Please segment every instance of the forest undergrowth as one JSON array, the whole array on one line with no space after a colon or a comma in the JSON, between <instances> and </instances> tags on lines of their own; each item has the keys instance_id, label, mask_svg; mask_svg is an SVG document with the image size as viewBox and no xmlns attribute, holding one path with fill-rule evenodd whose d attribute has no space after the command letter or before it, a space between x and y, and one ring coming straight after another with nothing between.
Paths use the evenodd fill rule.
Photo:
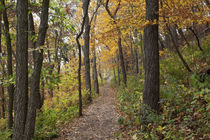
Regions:
<instances>
[{"instance_id":1,"label":"forest undergrowth","mask_svg":"<svg viewBox=\"0 0 210 140\"><path fill-rule=\"evenodd\" d=\"M210 49L209 36L206 40L202 42L204 51L202 53L198 48L198 47L192 44L190 48L185 46L181 48L181 51L186 60L190 65L194 72L189 74L183 66L177 55L167 50L161 51L160 68L160 103L159 101L161 107L159 116L152 111L149 112L149 116L147 119L147 123L143 123L141 118L142 98L144 87L144 75L142 74L140 79L138 76L130 75L128 79L128 83L127 87L121 86L117 87L113 80L112 82L117 88L118 107L121 112L121 116L118 120L118 124L121 125L121 130L115 133L116 137L120 139L124 137L135 140L140 139L151 140L180 140L187 139L185 140L201 139L206 140L210 138L209 115L210 117L210 77L207 73L203 73L209 68Z\"/></svg>"}]
</instances>

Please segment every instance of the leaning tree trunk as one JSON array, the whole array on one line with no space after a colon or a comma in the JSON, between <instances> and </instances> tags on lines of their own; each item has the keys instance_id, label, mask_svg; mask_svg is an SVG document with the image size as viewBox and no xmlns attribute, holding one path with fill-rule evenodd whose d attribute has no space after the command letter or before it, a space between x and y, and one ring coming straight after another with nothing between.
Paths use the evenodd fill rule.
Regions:
<instances>
[{"instance_id":1,"label":"leaning tree trunk","mask_svg":"<svg viewBox=\"0 0 210 140\"><path fill-rule=\"evenodd\" d=\"M27 110L28 90L28 0L18 0L17 3L17 10L16 8L17 16L17 32L16 37L17 35L16 48L16 85L15 104L15 108L14 125L13 136L13 140L23 140L25 126Z\"/></svg>"},{"instance_id":2,"label":"leaning tree trunk","mask_svg":"<svg viewBox=\"0 0 210 140\"><path fill-rule=\"evenodd\" d=\"M186 68L188 71L188 72L192 72L192 71L189 66L180 52L177 44L175 40L174 41L174 37L169 27L167 26L169 25L166 25L167 29L168 29L169 33L170 36L174 47L176 52L178 55L183 64Z\"/></svg>"},{"instance_id":3,"label":"leaning tree trunk","mask_svg":"<svg viewBox=\"0 0 210 140\"><path fill-rule=\"evenodd\" d=\"M203 51L202 46L201 48L200 40L198 36L194 30L194 28L193 30L190 26L189 30L192 32L196 39L198 47L199 47L200 51Z\"/></svg>"},{"instance_id":4,"label":"leaning tree trunk","mask_svg":"<svg viewBox=\"0 0 210 140\"><path fill-rule=\"evenodd\" d=\"M43 60L43 49L39 50L41 51L36 50L35 53L35 57L33 75L32 73L31 83L30 94L28 110L26 123L25 127L24 140L31 140L33 137L35 128L36 114L36 109L39 109L41 104L40 85L41 72ZM37 40L37 41L34 48L39 49L40 46L44 45L45 41L45 37L47 32L48 24L48 18L49 4L49 0L43 0L42 6L42 10L40 20L40 25Z\"/></svg>"},{"instance_id":5,"label":"leaning tree trunk","mask_svg":"<svg viewBox=\"0 0 210 140\"><path fill-rule=\"evenodd\" d=\"M84 26L85 30L84 35L84 39L85 43L84 44L84 50L83 48L84 53L84 57L85 71L85 79L87 94L88 99L91 103L92 99L91 94L91 84L90 69L90 65L89 50L90 33L90 26L89 21L89 17L87 14L87 17L85 19L85 24ZM84 15L85 15L88 8L87 4L88 5L89 5L88 0L83 0L83 11Z\"/></svg>"},{"instance_id":6,"label":"leaning tree trunk","mask_svg":"<svg viewBox=\"0 0 210 140\"><path fill-rule=\"evenodd\" d=\"M145 64L145 80L144 85L143 100L143 104L150 107L151 108L158 112L159 110L159 92L160 86L159 79L160 75L159 68L159 57L158 38L158 24L147 24L144 30L144 44ZM155 20L159 21L158 20L158 14L159 6L158 0L146 0L146 20L148 20L152 22ZM148 114L143 114L146 115Z\"/></svg>"},{"instance_id":7,"label":"leaning tree trunk","mask_svg":"<svg viewBox=\"0 0 210 140\"><path fill-rule=\"evenodd\" d=\"M7 69L8 77L12 78L11 77L13 76L12 63L12 50L11 39L9 31L9 23L7 15L7 11L5 10L7 10L5 5L5 1L3 0L1 0L2 5L5 7L3 13L4 29L5 27L4 33L5 31L5 35L7 47ZM7 88L9 97L8 106L8 128L11 129L12 129L13 123L13 109L14 93L14 86L13 84L9 84Z\"/></svg>"},{"instance_id":8,"label":"leaning tree trunk","mask_svg":"<svg viewBox=\"0 0 210 140\"><path fill-rule=\"evenodd\" d=\"M181 37L186 43L189 48L190 46L190 45L182 30L183 29L179 28L177 24L175 25L178 30L179 33Z\"/></svg>"}]
</instances>

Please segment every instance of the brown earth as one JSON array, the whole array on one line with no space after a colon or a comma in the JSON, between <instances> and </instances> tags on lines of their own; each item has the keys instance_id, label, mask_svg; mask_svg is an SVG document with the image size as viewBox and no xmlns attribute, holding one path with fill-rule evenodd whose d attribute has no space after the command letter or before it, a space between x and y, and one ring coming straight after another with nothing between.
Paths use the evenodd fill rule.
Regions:
<instances>
[{"instance_id":1,"label":"brown earth","mask_svg":"<svg viewBox=\"0 0 210 140\"><path fill-rule=\"evenodd\" d=\"M115 94L114 90L109 87L109 85L105 85L104 87L101 87L100 92L100 96L93 101L93 103L86 108L83 113L83 117L79 118L75 120L62 130L60 134L60 137L55 139L56 140L114 140L114 134L119 130L119 126L117 122L119 115L116 110L117 109L115 105Z\"/></svg>"}]
</instances>

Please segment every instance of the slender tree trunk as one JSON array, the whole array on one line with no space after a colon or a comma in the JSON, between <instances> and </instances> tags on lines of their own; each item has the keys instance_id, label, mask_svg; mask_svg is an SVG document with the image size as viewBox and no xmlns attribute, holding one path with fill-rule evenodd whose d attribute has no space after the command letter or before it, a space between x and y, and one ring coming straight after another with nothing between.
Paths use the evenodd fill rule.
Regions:
<instances>
[{"instance_id":1,"label":"slender tree trunk","mask_svg":"<svg viewBox=\"0 0 210 140\"><path fill-rule=\"evenodd\" d=\"M97 69L96 56L96 51L95 53L96 49L95 51L95 45L94 47L93 50L94 48L93 53L93 66L94 80L94 89L97 94L99 94L99 89L98 78Z\"/></svg>"},{"instance_id":2,"label":"slender tree trunk","mask_svg":"<svg viewBox=\"0 0 210 140\"><path fill-rule=\"evenodd\" d=\"M165 47L163 42L161 38L160 37L159 35L159 42L161 47L159 47L159 50L163 51Z\"/></svg>"},{"instance_id":3,"label":"slender tree trunk","mask_svg":"<svg viewBox=\"0 0 210 140\"><path fill-rule=\"evenodd\" d=\"M190 45L182 30L183 29L179 28L177 24L175 25L178 30L179 33L181 37L186 43L189 48Z\"/></svg>"},{"instance_id":4,"label":"slender tree trunk","mask_svg":"<svg viewBox=\"0 0 210 140\"><path fill-rule=\"evenodd\" d=\"M173 35L169 27L167 26L169 25L166 25L169 32L169 34L171 37L174 48L176 51L176 52L184 65L188 71L188 72L192 72L192 71L187 63L184 59L178 48L178 45L177 45L175 40L174 39Z\"/></svg>"},{"instance_id":5,"label":"slender tree trunk","mask_svg":"<svg viewBox=\"0 0 210 140\"><path fill-rule=\"evenodd\" d=\"M125 85L126 87L127 82L127 78L125 65L124 60L122 47L121 42L121 33L119 29L118 34L118 42L119 56L121 68L123 76L123 82Z\"/></svg>"},{"instance_id":6,"label":"slender tree trunk","mask_svg":"<svg viewBox=\"0 0 210 140\"><path fill-rule=\"evenodd\" d=\"M17 16L17 29L16 54L16 85L15 104L15 108L14 125L13 136L13 140L23 140L25 126L27 110L28 90L28 0L18 0L17 3L17 10L16 8Z\"/></svg>"},{"instance_id":7,"label":"slender tree trunk","mask_svg":"<svg viewBox=\"0 0 210 140\"><path fill-rule=\"evenodd\" d=\"M48 51L47 52L49 64L50 64L49 69L49 75L51 75L49 79L51 83L53 79L52 80L52 76L51 78L54 68L54 64L50 63L52 62L51 59L51 54L49 48L49 42L47 38L47 45ZM48 92L51 98L53 97L53 89L50 85L49 90ZM57 33L55 39L54 45L55 43L55 51L57 48ZM57 60L57 50L56 52L55 63Z\"/></svg>"},{"instance_id":8,"label":"slender tree trunk","mask_svg":"<svg viewBox=\"0 0 210 140\"><path fill-rule=\"evenodd\" d=\"M140 73L139 68L139 64L138 51L138 46L136 44L135 48L134 52L135 50L135 56L136 70L136 74L139 74Z\"/></svg>"},{"instance_id":9,"label":"slender tree trunk","mask_svg":"<svg viewBox=\"0 0 210 140\"><path fill-rule=\"evenodd\" d=\"M2 62L1 58L2 54L3 56L1 43L2 37L2 14L0 11L0 63L2 67L2 79L0 79L0 84L1 82L0 87L0 97L1 101L0 99L1 103L1 108L2 110L0 116L1 114L0 118L3 117L1 118L5 118L5 102L4 89L3 82L5 73L4 66L3 62Z\"/></svg>"},{"instance_id":10,"label":"slender tree trunk","mask_svg":"<svg viewBox=\"0 0 210 140\"><path fill-rule=\"evenodd\" d=\"M116 75L115 68L114 66L113 68L114 80L116 84L117 82Z\"/></svg>"},{"instance_id":11,"label":"slender tree trunk","mask_svg":"<svg viewBox=\"0 0 210 140\"><path fill-rule=\"evenodd\" d=\"M0 92L1 104L1 108L2 110L0 116L1 114L0 118L5 118L5 100L4 89L3 84L0 84ZM1 79L0 82L2 82Z\"/></svg>"},{"instance_id":12,"label":"slender tree trunk","mask_svg":"<svg viewBox=\"0 0 210 140\"><path fill-rule=\"evenodd\" d=\"M7 11L4 0L1 0L2 5L6 8L4 9L3 14L3 18L5 31L4 35L5 34L6 41L7 47L7 69L8 77L12 78L11 77L13 76L12 63L12 50L11 39L9 31L9 23L7 15ZM9 84L7 88L9 97L8 106L8 128L11 129L12 129L13 123L13 109L14 93L14 86L13 84Z\"/></svg>"},{"instance_id":13,"label":"slender tree trunk","mask_svg":"<svg viewBox=\"0 0 210 140\"><path fill-rule=\"evenodd\" d=\"M96 49L96 47L95 38L93 40L93 74L94 78L93 76L94 82L94 90L98 95L99 93L99 86L98 79L97 64ZM97 13L96 11L94 22L96 25ZM95 26L93 28L93 37L95 37ZM97 0L97 4L99 1L100 0Z\"/></svg>"},{"instance_id":14,"label":"slender tree trunk","mask_svg":"<svg viewBox=\"0 0 210 140\"><path fill-rule=\"evenodd\" d=\"M91 0L85 0L87 1L83 1L83 10L84 16L83 18L81 30L79 34L77 35L76 40L78 46L79 52L79 58L78 73L78 82L79 86L78 84L79 99L79 116L82 116L82 99L81 84L81 60L82 62L81 58L82 60L81 55L81 46L79 40L79 39L83 33L83 31L85 27L87 21L88 15L88 9L90 1ZM90 77L90 72L89 75Z\"/></svg>"},{"instance_id":15,"label":"slender tree trunk","mask_svg":"<svg viewBox=\"0 0 210 140\"><path fill-rule=\"evenodd\" d=\"M117 67L118 79L118 86L120 86L120 70L118 65Z\"/></svg>"},{"instance_id":16,"label":"slender tree trunk","mask_svg":"<svg viewBox=\"0 0 210 140\"><path fill-rule=\"evenodd\" d=\"M44 88L45 90L45 84L43 76L41 79L42 79L41 82L41 101L40 108L38 109L42 109L41 108L44 104L45 97L45 93Z\"/></svg>"},{"instance_id":17,"label":"slender tree trunk","mask_svg":"<svg viewBox=\"0 0 210 140\"><path fill-rule=\"evenodd\" d=\"M82 116L82 99L81 86L81 58L82 60L81 55L81 45L79 48L79 63L78 74L79 88L79 116Z\"/></svg>"},{"instance_id":18,"label":"slender tree trunk","mask_svg":"<svg viewBox=\"0 0 210 140\"><path fill-rule=\"evenodd\" d=\"M198 47L199 47L200 51L203 51L202 46L201 48L200 40L195 31L191 28L188 29L192 32L196 39Z\"/></svg>"},{"instance_id":19,"label":"slender tree trunk","mask_svg":"<svg viewBox=\"0 0 210 140\"><path fill-rule=\"evenodd\" d=\"M101 67L100 63L99 65L99 76L101 80L101 85L103 85L103 77Z\"/></svg>"},{"instance_id":20,"label":"slender tree trunk","mask_svg":"<svg viewBox=\"0 0 210 140\"><path fill-rule=\"evenodd\" d=\"M35 128L36 114L36 109L39 109L41 104L40 89L40 79L43 60L43 49L39 50L41 51L35 51L35 59L34 68L32 76L31 83L29 103L27 117L26 123L25 127L24 140L31 140L33 137ZM41 17L39 31L36 44L35 47L36 49L45 44L45 37L47 32L48 24L48 16L49 4L49 0L43 0L42 7Z\"/></svg>"},{"instance_id":21,"label":"slender tree trunk","mask_svg":"<svg viewBox=\"0 0 210 140\"><path fill-rule=\"evenodd\" d=\"M145 56L144 49L143 45L139 46L141 47L142 59L142 64L144 71L145 69ZM141 35L140 34L141 38L141 39L143 43L143 36Z\"/></svg>"},{"instance_id":22,"label":"slender tree trunk","mask_svg":"<svg viewBox=\"0 0 210 140\"><path fill-rule=\"evenodd\" d=\"M86 16L85 21L84 29L85 27L84 38L85 41L84 46L84 50L83 48L84 53L84 57L85 71L85 79L87 94L88 99L91 103L92 99L91 94L91 84L90 69L90 65L89 50L90 33L90 26L89 21L89 17L87 14L87 18ZM83 14L85 14L85 13L88 8L88 0L83 0Z\"/></svg>"},{"instance_id":23,"label":"slender tree trunk","mask_svg":"<svg viewBox=\"0 0 210 140\"><path fill-rule=\"evenodd\" d=\"M143 104L146 105L147 105L153 109L158 112L159 110L159 92L160 86L159 79L160 75L159 68L159 57L158 38L158 24L155 24L153 25L150 24L146 26L144 30L144 43L145 63L145 80L144 85L143 100ZM146 20L152 21L157 20L158 22L158 16L159 6L158 0L146 0Z\"/></svg>"}]
</instances>

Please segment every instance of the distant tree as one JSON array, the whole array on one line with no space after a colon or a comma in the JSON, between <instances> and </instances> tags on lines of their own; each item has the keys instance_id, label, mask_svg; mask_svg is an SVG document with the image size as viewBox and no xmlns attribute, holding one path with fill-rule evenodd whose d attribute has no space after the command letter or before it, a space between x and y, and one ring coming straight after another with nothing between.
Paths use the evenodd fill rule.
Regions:
<instances>
[{"instance_id":1,"label":"distant tree","mask_svg":"<svg viewBox=\"0 0 210 140\"><path fill-rule=\"evenodd\" d=\"M1 3L4 8L3 13L4 28L4 32L6 40L7 50L7 70L8 76L10 79L13 75L13 71L12 66L13 68L12 59L12 50L11 39L9 31L9 23L7 13L7 9L5 3L5 1L3 0L1 0ZM8 89L9 100L8 103L8 128L11 129L13 125L13 110L14 94L14 86L13 84L9 84Z\"/></svg>"}]
</instances>

